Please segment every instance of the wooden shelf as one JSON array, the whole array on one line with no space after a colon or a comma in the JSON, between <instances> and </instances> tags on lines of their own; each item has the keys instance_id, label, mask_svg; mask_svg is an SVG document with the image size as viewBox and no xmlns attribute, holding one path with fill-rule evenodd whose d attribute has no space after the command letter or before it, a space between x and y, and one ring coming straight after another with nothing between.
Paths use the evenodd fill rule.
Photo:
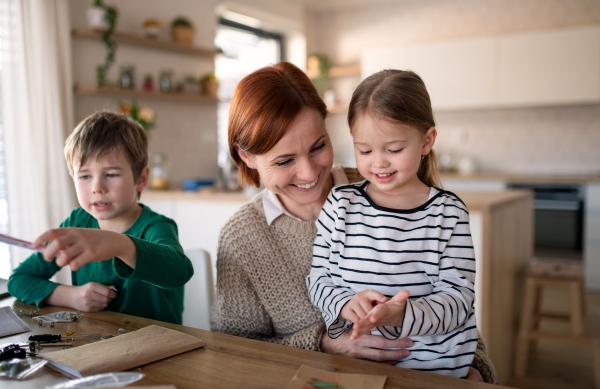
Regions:
<instances>
[{"instance_id":1,"label":"wooden shelf","mask_svg":"<svg viewBox=\"0 0 600 389\"><path fill-rule=\"evenodd\" d=\"M348 111L349 107L349 105L334 105L332 106L328 106L327 108L330 114L334 114L345 113Z\"/></svg>"},{"instance_id":2,"label":"wooden shelf","mask_svg":"<svg viewBox=\"0 0 600 389\"><path fill-rule=\"evenodd\" d=\"M151 92L142 90L130 89L126 89L111 87L83 86L78 86L74 88L74 93L77 95L107 95L121 97L148 98L175 101L193 102L202 103L215 103L219 102L219 99L214 97L196 94L177 92L168 93L158 92Z\"/></svg>"},{"instance_id":3,"label":"wooden shelf","mask_svg":"<svg viewBox=\"0 0 600 389\"><path fill-rule=\"evenodd\" d=\"M361 68L360 65L350 65L348 66L334 66L329 69L328 76L331 78L343 77L348 76L360 76L361 72Z\"/></svg>"},{"instance_id":4,"label":"wooden shelf","mask_svg":"<svg viewBox=\"0 0 600 389\"><path fill-rule=\"evenodd\" d=\"M165 51L169 51L189 55L213 59L216 54L221 53L221 51L215 48L205 48L194 46L185 45L162 39L147 38L132 34L119 32L114 32L110 37L117 43L119 43ZM73 37L89 39L100 40L104 31L90 28L74 29L72 33Z\"/></svg>"}]
</instances>

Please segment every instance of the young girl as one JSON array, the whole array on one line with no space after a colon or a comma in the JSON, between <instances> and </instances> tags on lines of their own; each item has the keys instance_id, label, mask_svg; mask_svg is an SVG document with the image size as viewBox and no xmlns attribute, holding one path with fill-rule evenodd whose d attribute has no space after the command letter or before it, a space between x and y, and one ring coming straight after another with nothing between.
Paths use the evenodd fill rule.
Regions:
<instances>
[{"instance_id":1,"label":"young girl","mask_svg":"<svg viewBox=\"0 0 600 389\"><path fill-rule=\"evenodd\" d=\"M307 278L310 300L321 310L330 337L335 338L352 326L352 339L370 332L390 339L410 337L414 343L410 356L397 362L397 366L462 378L466 377L476 349L478 337L475 323L474 302L475 261L467 208L456 195L440 188L433 146L437 135L429 96L421 78L411 71L385 70L366 78L353 93L347 120L353 136L357 168L366 181L333 187L317 221L318 233L314 244L312 270Z\"/></svg>"}]
</instances>

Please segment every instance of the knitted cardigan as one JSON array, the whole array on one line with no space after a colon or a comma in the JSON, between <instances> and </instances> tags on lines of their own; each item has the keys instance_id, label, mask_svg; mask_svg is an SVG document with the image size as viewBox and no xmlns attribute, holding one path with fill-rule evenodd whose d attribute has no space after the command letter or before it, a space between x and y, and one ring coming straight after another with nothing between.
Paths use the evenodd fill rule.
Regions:
<instances>
[{"instance_id":1,"label":"knitted cardigan","mask_svg":"<svg viewBox=\"0 0 600 389\"><path fill-rule=\"evenodd\" d=\"M320 339L326 329L320 311L310 302L305 279L311 270L313 244L317 233L315 223L311 221L297 221L283 214L276 218L269 227L266 221L261 193L240 209L221 230L217 258L217 293L211 316L211 327L213 331L320 352ZM493 365L488 357L481 336L472 365L481 373L486 383L496 383L496 377ZM355 169L344 169L351 182L360 181L360 177Z\"/></svg>"}]
</instances>

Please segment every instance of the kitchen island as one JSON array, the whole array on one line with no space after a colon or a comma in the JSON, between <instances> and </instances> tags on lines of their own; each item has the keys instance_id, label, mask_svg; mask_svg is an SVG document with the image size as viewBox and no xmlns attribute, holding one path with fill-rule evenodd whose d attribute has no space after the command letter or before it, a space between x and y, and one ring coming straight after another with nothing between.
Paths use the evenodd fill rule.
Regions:
<instances>
[{"instance_id":1,"label":"kitchen island","mask_svg":"<svg viewBox=\"0 0 600 389\"><path fill-rule=\"evenodd\" d=\"M470 212L471 228L477 261L476 292L476 311L479 330L488 347L488 352L494 363L500 380L505 381L511 376L519 310L519 299L523 283L524 268L533 254L533 197L530 191L510 190L499 192L455 191L466 204ZM179 227L180 242L185 250L202 248L211 254L214 275L219 231L236 211L252 197L239 192L222 192L204 190L199 192L165 191L144 191L140 201L160 213L175 220Z\"/></svg>"}]
</instances>

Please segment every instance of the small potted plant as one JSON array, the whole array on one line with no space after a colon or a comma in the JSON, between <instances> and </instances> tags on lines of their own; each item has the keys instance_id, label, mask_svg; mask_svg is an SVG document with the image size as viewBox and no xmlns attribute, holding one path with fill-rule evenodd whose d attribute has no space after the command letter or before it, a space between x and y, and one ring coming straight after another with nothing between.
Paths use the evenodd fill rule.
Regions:
<instances>
[{"instance_id":1,"label":"small potted plant","mask_svg":"<svg viewBox=\"0 0 600 389\"><path fill-rule=\"evenodd\" d=\"M216 98L218 97L219 82L213 71L212 73L207 74L201 78L200 82L202 86L202 94L208 96Z\"/></svg>"},{"instance_id":2,"label":"small potted plant","mask_svg":"<svg viewBox=\"0 0 600 389\"><path fill-rule=\"evenodd\" d=\"M199 79L193 76L189 75L187 75L184 79L183 88L183 92L186 93L196 94L200 94L201 90L200 83Z\"/></svg>"},{"instance_id":3,"label":"small potted plant","mask_svg":"<svg viewBox=\"0 0 600 389\"><path fill-rule=\"evenodd\" d=\"M148 38L158 39L160 37L161 29L162 31L162 26L161 22L155 19L147 19L147 20L143 22L142 26L143 32L145 37Z\"/></svg>"},{"instance_id":4,"label":"small potted plant","mask_svg":"<svg viewBox=\"0 0 600 389\"><path fill-rule=\"evenodd\" d=\"M194 35L194 29L192 24L190 20L184 17L177 17L171 22L173 40L177 43L187 45L191 45L193 41Z\"/></svg>"},{"instance_id":5,"label":"small potted plant","mask_svg":"<svg viewBox=\"0 0 600 389\"><path fill-rule=\"evenodd\" d=\"M93 5L87 9L86 14L87 19L87 23L89 27L95 29L104 30L108 29L108 24L105 18L106 10L105 6L102 0L94 0Z\"/></svg>"},{"instance_id":6,"label":"small potted plant","mask_svg":"<svg viewBox=\"0 0 600 389\"><path fill-rule=\"evenodd\" d=\"M121 114L125 115L131 119L137 121L144 129L147 132L155 126L156 122L156 115L152 109L147 107L140 107L135 99L130 105L121 101L118 102L119 110Z\"/></svg>"}]
</instances>

